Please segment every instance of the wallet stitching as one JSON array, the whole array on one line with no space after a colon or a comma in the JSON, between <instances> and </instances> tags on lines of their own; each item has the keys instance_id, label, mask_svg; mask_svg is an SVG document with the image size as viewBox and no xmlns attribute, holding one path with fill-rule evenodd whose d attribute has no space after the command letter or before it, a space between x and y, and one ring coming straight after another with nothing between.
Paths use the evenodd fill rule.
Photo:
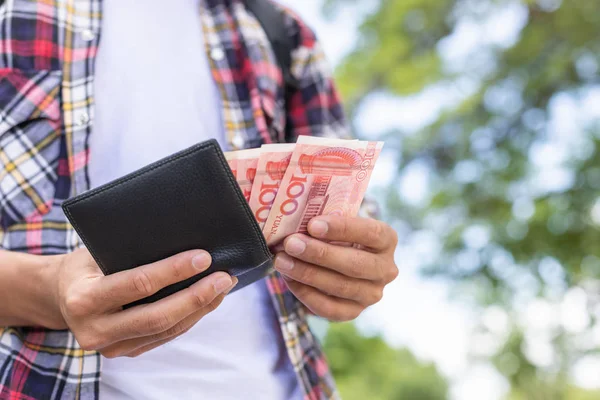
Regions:
<instances>
[{"instance_id":1,"label":"wallet stitching","mask_svg":"<svg viewBox=\"0 0 600 400\"><path fill-rule=\"evenodd\" d=\"M70 211L70 206L80 203L102 193L118 186L126 183L133 179L151 172L163 166L188 156L196 152L211 148L215 149L218 157L223 165L227 166L225 171L229 179L229 185L233 188L236 195L241 203L245 213L261 245L264 255L271 259L271 254L267 246L264 238L253 215L249 210L248 205L233 177L232 173L225 158L222 153L216 149L215 141L213 140L189 149L166 159L158 162L147 169L145 168L127 177L122 178L106 186L93 190L86 194L72 201L67 200L64 204L63 208L68 218L92 256L104 274L109 275L99 258L75 222Z\"/></svg>"},{"instance_id":2,"label":"wallet stitching","mask_svg":"<svg viewBox=\"0 0 600 400\"><path fill-rule=\"evenodd\" d=\"M240 278L238 277L241 277L247 275L257 270L264 268L264 265L272 263L272 259L269 259L265 261L256 266L249 269L245 270L239 274L233 276ZM273 268L272 264L267 270L265 277Z\"/></svg>"}]
</instances>

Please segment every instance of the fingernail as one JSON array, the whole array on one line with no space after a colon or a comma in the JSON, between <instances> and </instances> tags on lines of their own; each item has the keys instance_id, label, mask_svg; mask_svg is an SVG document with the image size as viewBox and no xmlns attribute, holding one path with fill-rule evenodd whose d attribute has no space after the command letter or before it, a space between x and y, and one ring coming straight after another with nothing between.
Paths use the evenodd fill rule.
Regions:
<instances>
[{"instance_id":1,"label":"fingernail","mask_svg":"<svg viewBox=\"0 0 600 400\"><path fill-rule=\"evenodd\" d=\"M227 289L222 293L224 294L229 294L237 285L239 281L238 278L234 277L232 278L233 282L232 285Z\"/></svg>"},{"instance_id":2,"label":"fingernail","mask_svg":"<svg viewBox=\"0 0 600 400\"><path fill-rule=\"evenodd\" d=\"M275 268L280 271L290 271L293 269L294 265L294 261L289 257L285 255L280 254L276 259L275 264Z\"/></svg>"},{"instance_id":3,"label":"fingernail","mask_svg":"<svg viewBox=\"0 0 600 400\"><path fill-rule=\"evenodd\" d=\"M196 269L200 271L203 271L207 269L210 265L210 256L207 252L202 252L192 258L192 266Z\"/></svg>"},{"instance_id":4,"label":"fingernail","mask_svg":"<svg viewBox=\"0 0 600 400\"><path fill-rule=\"evenodd\" d=\"M302 254L305 250L306 246L305 242L296 237L293 237L289 239L285 245L285 249L288 254L293 255L298 255Z\"/></svg>"},{"instance_id":5,"label":"fingernail","mask_svg":"<svg viewBox=\"0 0 600 400\"><path fill-rule=\"evenodd\" d=\"M229 276L221 276L223 277L219 277L213 285L214 289L217 294L221 294L231 287L233 283L232 278Z\"/></svg>"},{"instance_id":6,"label":"fingernail","mask_svg":"<svg viewBox=\"0 0 600 400\"><path fill-rule=\"evenodd\" d=\"M312 222L310 226L310 230L311 234L317 237L323 237L327 234L328 230L328 223L322 220L316 220Z\"/></svg>"}]
</instances>

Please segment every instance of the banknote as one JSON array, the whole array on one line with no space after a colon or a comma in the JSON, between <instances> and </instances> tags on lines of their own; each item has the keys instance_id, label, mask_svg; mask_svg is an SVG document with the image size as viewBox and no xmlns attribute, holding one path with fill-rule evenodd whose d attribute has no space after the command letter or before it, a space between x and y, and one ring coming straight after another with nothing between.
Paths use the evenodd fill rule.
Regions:
<instances>
[{"instance_id":1,"label":"banknote","mask_svg":"<svg viewBox=\"0 0 600 400\"><path fill-rule=\"evenodd\" d=\"M276 245L289 235L296 232L307 232L308 221L319 215L332 215L355 216L358 212L363 199L375 164L383 146L383 142L352 141L337 139L328 139L299 136L288 167L283 177L263 230L269 246Z\"/></svg>"},{"instance_id":2,"label":"banknote","mask_svg":"<svg viewBox=\"0 0 600 400\"><path fill-rule=\"evenodd\" d=\"M262 230L267 219L285 173L291 159L295 144L269 144L262 146L258 163L256 175L252 188L249 203L252 211Z\"/></svg>"},{"instance_id":3,"label":"banknote","mask_svg":"<svg viewBox=\"0 0 600 400\"><path fill-rule=\"evenodd\" d=\"M259 147L255 149L252 149L229 152L225 153L225 157L235 177L237 182L241 189L247 201L250 199L252 186L255 178L258 161L261 151Z\"/></svg>"}]
</instances>

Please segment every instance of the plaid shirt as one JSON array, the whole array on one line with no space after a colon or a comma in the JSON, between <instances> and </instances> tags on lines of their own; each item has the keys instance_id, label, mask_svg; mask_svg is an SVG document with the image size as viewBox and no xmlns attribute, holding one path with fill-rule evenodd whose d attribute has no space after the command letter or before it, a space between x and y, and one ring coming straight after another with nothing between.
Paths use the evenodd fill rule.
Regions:
<instances>
[{"instance_id":1,"label":"plaid shirt","mask_svg":"<svg viewBox=\"0 0 600 400\"><path fill-rule=\"evenodd\" d=\"M94 64L101 34L102 0L9 0L0 3L0 38L0 249L43 255L67 253L82 245L74 230L67 222L60 206L64 200L89 188L87 169L89 156L88 139L94 123ZM215 80L220 88L224 121L230 147L234 149L256 147L266 143L294 140L297 135L344 135L345 129L343 114L321 51L313 33L289 10L285 10L289 34L295 43L292 72L301 84L284 107L282 78L266 35L255 18L244 7L243 0L202 0L199 14L205 34L206 50ZM98 398L101 361L99 353L83 351L70 332L28 328L0 328L0 399L45 399ZM267 280L289 355L307 399L326 399L338 397L320 346L308 327L304 308L289 291L280 276L272 275ZM285 137L286 123L291 126L294 137Z\"/></svg>"}]
</instances>

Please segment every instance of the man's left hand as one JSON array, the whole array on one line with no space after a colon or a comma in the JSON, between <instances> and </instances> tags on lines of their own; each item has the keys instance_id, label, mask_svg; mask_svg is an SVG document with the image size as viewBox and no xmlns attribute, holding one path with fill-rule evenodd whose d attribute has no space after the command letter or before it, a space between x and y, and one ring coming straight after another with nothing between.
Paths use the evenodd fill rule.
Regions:
<instances>
[{"instance_id":1,"label":"man's left hand","mask_svg":"<svg viewBox=\"0 0 600 400\"><path fill-rule=\"evenodd\" d=\"M394 253L397 243L397 234L389 225L373 219L331 216L324 216L313 219L308 226L309 235L293 234L284 241L283 251L278 253L275 262L275 267L283 276L294 295L314 314L333 321L347 321L355 319L368 307L380 301L383 295L383 288L397 277L398 269L394 261Z\"/></svg>"}]
</instances>

